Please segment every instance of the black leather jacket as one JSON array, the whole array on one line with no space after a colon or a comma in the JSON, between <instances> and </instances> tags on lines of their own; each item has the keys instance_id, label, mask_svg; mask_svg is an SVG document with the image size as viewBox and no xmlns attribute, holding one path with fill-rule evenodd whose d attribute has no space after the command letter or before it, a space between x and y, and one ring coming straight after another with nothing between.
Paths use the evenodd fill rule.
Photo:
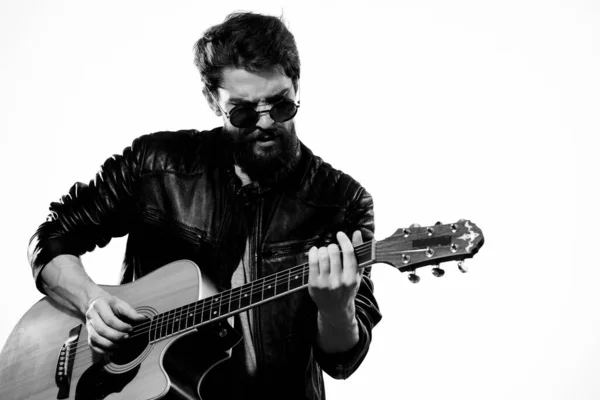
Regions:
<instances>
[{"instance_id":1,"label":"black leather jacket","mask_svg":"<svg viewBox=\"0 0 600 400\"><path fill-rule=\"evenodd\" d=\"M60 254L79 255L108 244L111 238L129 234L122 271L122 282L128 282L175 260L191 259L220 287L227 289L249 237L253 279L306 262L306 253L312 245L320 246L332 242L337 231L351 232L360 228L365 242L373 238L374 226L372 198L356 181L324 162L303 145L301 160L285 183L267 190L253 185L242 186L234 171L231 156L222 139L221 127L210 131L161 132L140 137L121 154L108 159L94 180L88 185L77 183L61 201L52 203L48 220L40 226L31 240L28 254L34 277L40 290L39 273L50 260ZM321 369L335 378L346 378L354 372L366 355L370 342L372 328L381 318L373 293L373 286L367 269L356 298L356 309L361 339L354 348L344 354L324 354L314 344L316 329L316 307L305 290L257 307L254 313L255 345L260 380L268 386L261 398L325 399Z\"/></svg>"}]
</instances>

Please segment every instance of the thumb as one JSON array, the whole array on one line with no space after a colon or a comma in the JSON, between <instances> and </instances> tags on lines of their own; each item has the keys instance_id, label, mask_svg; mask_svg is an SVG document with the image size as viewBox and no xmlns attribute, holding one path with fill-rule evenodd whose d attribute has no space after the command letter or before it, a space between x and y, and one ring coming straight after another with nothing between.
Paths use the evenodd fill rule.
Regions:
<instances>
[{"instance_id":1,"label":"thumb","mask_svg":"<svg viewBox=\"0 0 600 400\"><path fill-rule=\"evenodd\" d=\"M139 313L132 307L126 302L120 299L116 299L115 304L114 303L116 313L133 321L141 321L146 318L144 315Z\"/></svg>"},{"instance_id":2,"label":"thumb","mask_svg":"<svg viewBox=\"0 0 600 400\"><path fill-rule=\"evenodd\" d=\"M353 233L352 238L352 243L354 247L363 243L362 234L360 230L357 230Z\"/></svg>"}]
</instances>

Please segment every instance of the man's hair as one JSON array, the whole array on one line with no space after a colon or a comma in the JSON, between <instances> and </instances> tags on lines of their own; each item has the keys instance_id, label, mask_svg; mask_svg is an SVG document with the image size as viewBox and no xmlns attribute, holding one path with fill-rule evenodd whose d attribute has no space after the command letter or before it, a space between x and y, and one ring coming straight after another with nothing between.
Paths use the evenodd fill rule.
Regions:
<instances>
[{"instance_id":1,"label":"man's hair","mask_svg":"<svg viewBox=\"0 0 600 400\"><path fill-rule=\"evenodd\" d=\"M194 46L195 63L199 70L201 77L206 89L214 93L222 83L222 70L227 67L232 67L254 72L275 67L291 79L297 91L297 84L300 74L300 62L299 55L294 37L284 24L282 18L247 12L237 12L228 15L222 23L209 28Z\"/></svg>"}]
</instances>

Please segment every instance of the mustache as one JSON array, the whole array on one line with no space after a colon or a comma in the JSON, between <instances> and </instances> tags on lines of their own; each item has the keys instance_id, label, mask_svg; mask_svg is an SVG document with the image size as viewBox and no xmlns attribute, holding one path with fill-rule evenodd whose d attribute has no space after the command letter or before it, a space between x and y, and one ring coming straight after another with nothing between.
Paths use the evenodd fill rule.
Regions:
<instances>
[{"instance_id":1,"label":"mustache","mask_svg":"<svg viewBox=\"0 0 600 400\"><path fill-rule=\"evenodd\" d=\"M258 126L253 127L249 131L244 133L244 141L262 139L268 137L277 137L282 136L288 133L286 129L278 127L272 127L268 129L265 129Z\"/></svg>"}]
</instances>

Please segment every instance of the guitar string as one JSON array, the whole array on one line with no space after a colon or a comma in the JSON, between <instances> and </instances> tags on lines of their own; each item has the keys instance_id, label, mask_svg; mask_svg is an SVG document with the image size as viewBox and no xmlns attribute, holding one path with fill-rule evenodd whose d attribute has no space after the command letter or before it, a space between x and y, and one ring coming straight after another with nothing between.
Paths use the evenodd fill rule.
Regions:
<instances>
[{"instance_id":1,"label":"guitar string","mask_svg":"<svg viewBox=\"0 0 600 400\"><path fill-rule=\"evenodd\" d=\"M133 333L128 339L143 335L153 329L160 340L176 334L182 331L181 326L182 321L186 320L186 325L191 317L193 322L191 327L187 327L182 330L190 329L194 326L208 323L222 316L223 299L226 299L229 291L229 299L224 302L230 305L225 315L231 313L236 314L241 307L231 312L231 305L236 302L241 305L242 298L250 296L250 302L245 307L252 304L252 296L258 294L264 296L265 286L275 282L273 289L274 295L267 298L267 300L276 295L277 281L284 275L288 275L288 289L283 292L284 294L290 291L289 285L291 281L289 279L292 274L302 273L302 283L306 277L308 262L271 275L262 279L239 287L233 288L197 302L182 306L179 312L175 309L156 315L150 320L134 326ZM355 247L355 252L358 258L370 254L372 240ZM209 314L206 321L202 321L204 313L209 310L219 314ZM68 345L71 350L73 346L80 347L90 346L77 343ZM387 252L391 254L401 254L408 251ZM201 317L201 322L195 325L195 321L197 316ZM185 318L183 316L183 307L188 307ZM243 286L250 286L250 291L244 292ZM172 326L176 323L180 323L178 327ZM307 284L303 284L294 288L299 288ZM207 300L216 297L212 302ZM194 312L190 313L193 304ZM284 280L278 284L285 284ZM160 321L153 325L154 321ZM420 249L415 251L426 251ZM172 329L170 334L168 328ZM73 355L70 359L77 357ZM163 337L163 330L166 335ZM257 283L256 288L253 283ZM149 328L145 329L149 323Z\"/></svg>"},{"instance_id":2,"label":"guitar string","mask_svg":"<svg viewBox=\"0 0 600 400\"><path fill-rule=\"evenodd\" d=\"M211 309L219 310L223 305L223 300L231 305L235 301L241 301L244 297L248 297L252 298L253 295L264 294L266 289L271 290L268 286L276 283L281 280L280 284L288 283L289 287L291 277L300 273L308 273L308 263L304 263L276 273L244 285L223 291L216 295L177 308L188 307L188 314L193 305L196 315ZM177 309L173 309L156 315L151 320L135 325L134 330L144 328L148 325L150 325L162 315L163 319L154 329L158 326L162 327L167 326L173 322L178 318L182 318L182 310L178 312L173 312ZM366 247L356 247L356 252L358 257L364 256L369 254ZM276 284L272 290L275 291ZM145 331L135 333L145 333ZM218 306L214 305L219 302ZM302 274L302 278L306 277ZM130 335L130 338L134 336Z\"/></svg>"},{"instance_id":3,"label":"guitar string","mask_svg":"<svg viewBox=\"0 0 600 400\"><path fill-rule=\"evenodd\" d=\"M227 292L230 292L229 299L225 301L229 304L228 310L225 315L231 313L231 304L236 301L241 302L242 297L252 296L256 294L264 294L264 286L269 284L278 280L278 275L288 275L288 289L282 293L289 293L289 277L291 277L293 270L300 270L293 273L302 273L302 279L305 279L308 272L307 263L294 267L263 278L265 282L255 281L255 283L260 283L254 287L250 287L250 292L244 293L243 286L231 289L222 293L221 300L216 298L212 301L207 301L210 297L181 307L188 307L185 318L183 315L183 309L178 312L174 312L176 309L168 311L164 313L158 314L151 320L134 326L134 331L138 330L136 334L129 336L131 338L143 335L153 329L157 334L158 340L169 337L182 331L181 326L182 321L192 318L195 323L196 316L200 316L203 320L203 314L210 309L212 311L220 311L223 306L223 299L227 298ZM367 247L371 242L355 247L355 251L358 257L369 254ZM200 322L200 324L208 324L214 319L221 317L221 312L217 315L209 314L207 321ZM143 329L139 332L139 328L145 328L147 324L150 324L149 330ZM162 321L156 323L154 327L152 325L155 320L159 320L162 316ZM179 326L176 328L170 325L179 322ZM400 254L404 252L390 252L390 254ZM193 313L190 313L192 306L194 304L194 308ZM275 296L277 283L273 289ZM215 306L215 301L219 301L219 305ZM171 333L168 332L170 326L172 329ZM232 312L236 314L239 308ZM68 346L71 348L75 345L71 344ZM163 331L167 334L162 337ZM238 292L234 297L234 291ZM252 299L248 304L252 305ZM303 283L299 288L306 285ZM71 356L70 359L74 358L76 356ZM78 348L81 345L76 344ZM193 323L192 327L197 324Z\"/></svg>"},{"instance_id":4,"label":"guitar string","mask_svg":"<svg viewBox=\"0 0 600 400\"><path fill-rule=\"evenodd\" d=\"M167 326L172 323L175 319L183 318L183 307L188 307L186 314L187 316L193 307L196 316L210 309L220 309L223 305L223 299L227 299L226 302L231 304L236 301L240 301L245 297L252 297L253 295L264 294L265 288L269 289L268 285L278 282L276 287L286 283L290 284L292 275L297 275L303 272L302 279L306 278L304 273L310 272L307 268L308 264L305 263L260 279L265 281L258 280L235 288L229 289L218 294L177 308L182 308L179 312L174 312L176 309L171 310L155 315L152 320L142 322L134 326L135 333L145 333L146 331L139 332L139 330L151 325L163 318L159 323L161 325L155 325L153 329ZM368 254L368 252L364 252L365 248L357 248L356 254L360 257ZM221 299L218 306L214 305L219 298ZM134 336L130 334L130 339ZM272 291L276 292L275 287ZM289 291L287 288L284 293Z\"/></svg>"},{"instance_id":5,"label":"guitar string","mask_svg":"<svg viewBox=\"0 0 600 400\"><path fill-rule=\"evenodd\" d=\"M264 294L265 290L266 285L276 284L272 289L276 293L276 287L287 282L278 282L284 275L288 275L288 287L290 282L289 278L293 275L304 271L308 264L304 263L286 270L280 271L267 277L261 279L235 288L225 290L217 295L202 299L196 302L185 305L177 308L182 308L179 312L175 312L176 308L156 315L151 319L134 326L133 329L134 334L129 336L129 339L147 332L146 330L138 331L153 323L162 317L163 319L159 325L155 325L153 329L162 328L166 327L174 322L178 319L183 319L183 311L183 307L188 307L186 314L187 316L193 305L194 309L194 317L205 312L209 309L220 309L223 305L223 299L229 297L229 299L225 302L231 304L236 301L240 302L244 297L248 297L252 298L253 295ZM368 255L372 241L356 246L355 251L358 257ZM403 252L387 252L390 254L400 254ZM212 302L206 300L214 298ZM266 289L272 290L267 285ZM218 301L218 306L213 305ZM413 250L416 251L426 251L424 250ZM200 309L197 306L201 304ZM284 293L290 290L285 290Z\"/></svg>"},{"instance_id":6,"label":"guitar string","mask_svg":"<svg viewBox=\"0 0 600 400\"><path fill-rule=\"evenodd\" d=\"M240 301L245 297L251 297L258 294L264 294L265 288L271 290L267 286L275 283L283 278L287 279L288 287L290 282L289 278L299 273L309 272L307 262L288 269L287 269L238 287L225 290L216 295L179 307L178 308L188 307L189 310L193 307L197 315L199 310L204 313L207 309L220 309L223 304L223 299L230 298L225 302L230 304L234 301ZM162 316L165 319L159 323L162 325L155 325L154 330L158 326L163 327L169 325L177 318L181 318L182 310L178 313L174 312L176 308L156 315L151 320L142 322L134 326L134 330L145 328L147 325L151 325ZM358 257L365 256L369 254L367 246L359 245L355 250ZM218 300L219 306L214 305ZM287 282L282 280L281 285ZM137 332L138 333L144 333L147 331ZM289 277L284 278L284 274ZM242 289L246 286L246 290ZM130 335L130 338L134 336Z\"/></svg>"},{"instance_id":7,"label":"guitar string","mask_svg":"<svg viewBox=\"0 0 600 400\"><path fill-rule=\"evenodd\" d=\"M302 272L302 282L304 282L305 276L309 271L306 267L308 266L308 262L300 265L271 275L267 277L263 278L262 286L259 290L260 281L255 281L245 285L236 288L230 289L229 310L225 315L230 313L232 301L234 299L241 302L241 297L237 297L238 295L242 295L244 286L250 286L250 300L251 296L260 292L264 294L264 286L273 281L277 282L278 278L278 275L288 274L288 289L282 293L286 293L290 291L289 286L289 277L291 277L293 270L297 270L295 273ZM159 336L162 335L163 329L167 327L165 332L168 332L168 326L172 324L178 320L182 321L183 308L179 313L176 312L172 313L172 310L157 315L150 321L141 323L141 324L134 326L134 331L138 328L144 328L143 330L134 335L130 336L130 338L142 335L148 332L152 329L154 329L156 333L158 326L161 329L157 332ZM209 308L212 310L214 306L212 302L205 301L216 296L212 296L197 302L186 305L179 308L188 307L188 312L191 311L191 304L194 304L193 323L198 315L202 318L205 311ZM369 241L355 247L355 252L358 258L368 254L373 241ZM173 329L172 333L158 339L158 341L173 335L177 334L176 330L181 332L181 322L179 322L179 326L177 329ZM207 321L200 322L200 324L194 324L191 326L201 325L210 323L214 319L219 318L221 315L211 318L210 313ZM88 361L83 358L79 360L82 362L75 368L80 368L84 367L87 368L88 363L82 361ZM152 323L161 315L163 316L163 320L154 327L152 327ZM80 346L79 343L75 343L78 351L81 346L83 351L85 347L91 347L86 343ZM226 294L221 299L217 308L220 312L222 305L222 299L227 297ZM387 252L390 254L401 254L407 251L397 251L395 252ZM382 248L387 247L384 242L379 242ZM77 355L70 355L69 360L72 361ZM254 290L253 283L259 283L256 288L258 290ZM234 298L233 290L237 290L238 292ZM94 354L95 353L91 352L89 358L93 358ZM303 283L298 288L306 286L308 284ZM150 328L146 330L146 324L150 324ZM234 310L233 314L239 313L238 310ZM198 306L201 302L199 313L198 311ZM70 349L74 344L69 344ZM359 269L363 268L359 263ZM186 319L188 319L190 314L187 315ZM274 293L277 291L274 287ZM226 292L222 292L220 295L224 294ZM390 247L396 247L397 245ZM248 296L248 293L244 294Z\"/></svg>"},{"instance_id":8,"label":"guitar string","mask_svg":"<svg viewBox=\"0 0 600 400\"><path fill-rule=\"evenodd\" d=\"M155 316L151 320L143 322L138 325L135 325L133 331L136 331L136 329L143 329L129 338L142 335L151 330L152 328L152 324L159 316L167 314L166 318L163 317L163 321L160 322L160 325L157 324L154 328L156 333L156 328L160 327L159 335L161 334L164 327L169 325L176 321L182 316L182 309L179 313L179 317L177 315L177 313L173 313L173 318L171 318L170 311L173 311L173 310L163 313L159 314ZM283 293L289 292L289 278L292 274L291 270L301 270L303 277L303 282L304 282L305 274L310 271L304 269L308 264L306 263L299 266L291 268L287 270L281 271L268 277L263 278L262 287L256 291L254 291L253 283L257 282L251 282L251 283L234 289L242 288L248 285L250 286L250 296L254 295L259 291L264 294L264 287L267 282L276 281L278 280L278 275L288 274L288 290ZM193 322L195 322L195 318L200 314L200 316L202 319L202 314L206 311L208 306L212 311L212 302L207 302L210 304L205 304L208 298L197 302L182 306L181 308L188 306L188 313L191 308L191 304L194 304ZM373 241L369 241L355 247L355 251L358 257L360 255L365 255L363 251L367 249L371 245ZM90 347L86 339L85 344L79 346L79 343L66 345L72 350L72 347L75 346L79 350L83 351L86 347ZM229 309L230 310L231 306L231 302L233 298L233 288L230 291L230 299L229 301L230 305ZM208 324L212 319L219 318L215 317L211 318L209 316L208 320L199 324ZM74 354L70 354L69 358L71 362L72 359L76 357L76 353ZM200 313L199 314L197 308L201 301ZM387 247L384 242L379 242L380 245L384 245L381 247ZM241 297L237 298L238 294L237 293L235 299L241 302ZM239 289L239 295L243 294L243 289ZM221 305L216 309L220 310L222 305L222 299L221 301ZM93 350L90 354L90 358L93 358ZM150 326L148 330L145 329L147 324ZM398 254L403 252L394 252L394 254ZM80 365L76 368L78 368L86 365ZM307 286L303 283L301 286ZM178 329L180 329L181 323L180 321L180 325ZM78 348L82 346L82 350ZM363 269L362 268L359 264L359 268ZM228 311L227 315L228 314L232 311ZM233 312L236 314L237 310ZM165 325L165 318L167 323ZM163 338L169 337L168 335ZM360 251L363 254L359 254ZM158 340L163 339L162 337ZM395 234L391 236L396 236ZM186 319L190 317L188 316Z\"/></svg>"},{"instance_id":9,"label":"guitar string","mask_svg":"<svg viewBox=\"0 0 600 400\"><path fill-rule=\"evenodd\" d=\"M216 309L219 312L222 307L222 299L227 298L227 294L223 295L226 291L230 292L229 309L234 301L241 301L243 297L247 296L251 299L253 295L264 294L264 289L266 285L276 282L284 275L288 275L288 287L290 282L289 277L295 274L302 273L302 283L309 271L307 262L286 270L265 277L261 285L261 281L254 281L254 283L260 283L256 287L251 283L247 284L250 288L250 292L245 294L243 290L239 290L242 286L222 292L218 295L203 299L197 302L182 306L189 308L187 316L193 307L194 311L194 322L197 315L201 316L208 310ZM157 331L157 336L162 336L163 329L167 329L178 319L183 320L182 315L182 311L172 313L175 309L154 316L152 320L146 321L134 326L134 330L135 334L129 336L130 339L144 335L151 330ZM369 241L355 247L355 252L358 258L370 254L372 241ZM76 352L69 355L69 361L71 361L77 356L77 351L83 351L85 347L90 347L86 340L85 344L76 343L72 343L66 346L72 351L74 347ZM200 324L206 324L222 315L220 314L214 317L210 314L207 321L200 322ZM216 296L220 297L219 306L214 305L218 301L205 301ZM159 340L176 334L175 330L170 334L159 338ZM153 326L153 322L159 320L159 316L163 316L163 320ZM283 280L280 284L286 284ZM234 295L234 291L240 292ZM303 283L299 287L307 284ZM185 319L190 319L188 315ZM282 293L286 293L290 290L288 290Z\"/></svg>"},{"instance_id":10,"label":"guitar string","mask_svg":"<svg viewBox=\"0 0 600 400\"><path fill-rule=\"evenodd\" d=\"M167 323L161 320L160 325L152 326L148 330L144 330L135 335L129 337L140 336L145 334L151 330L157 331L157 327L161 327L158 332L158 336L161 336L163 329L174 322L176 320L174 319L167 319ZM81 351L85 350L85 347L90 347L86 340L86 342L80 344L78 343L70 345L71 350L73 346L77 347L76 352L69 355L69 361L73 361L73 359L77 357L77 352ZM87 357L84 356L79 358L80 362L76 368L86 367L92 364L87 362L94 357L94 353L90 353ZM307 263L296 266L290 269L300 269L303 271L297 271L303 273L303 281L309 271L307 267L308 265ZM199 315L206 311L208 308L212 308L209 304L208 307L204 307L204 305L199 309L200 311L199 313L196 309L194 313L194 318ZM363 252L364 248L359 249L357 246L356 252L359 257L368 254ZM165 338L170 337L178 332L175 332L158 338L158 341ZM210 323L213 319L219 317L209 318L207 321L200 322L200 324L206 324ZM300 286L304 286L307 284L304 283ZM286 271L280 271L281 273ZM253 294L255 294L259 291L257 291ZM270 276L277 275L274 274Z\"/></svg>"}]
</instances>

